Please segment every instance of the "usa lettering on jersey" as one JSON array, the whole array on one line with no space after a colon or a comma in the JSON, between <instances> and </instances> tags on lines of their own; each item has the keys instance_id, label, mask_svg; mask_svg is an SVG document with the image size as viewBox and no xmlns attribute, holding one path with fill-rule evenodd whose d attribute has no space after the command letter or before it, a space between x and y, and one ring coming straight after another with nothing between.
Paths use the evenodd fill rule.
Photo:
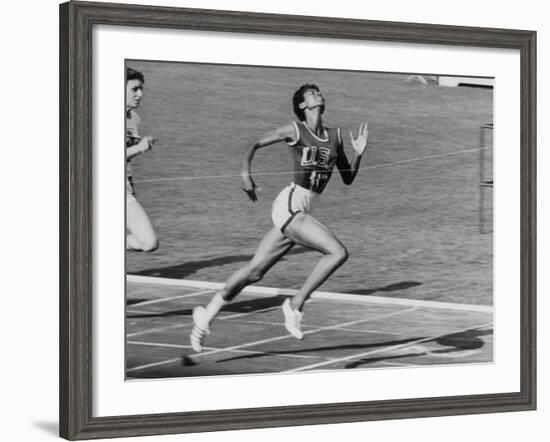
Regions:
<instances>
[{"instance_id":1,"label":"usa lettering on jersey","mask_svg":"<svg viewBox=\"0 0 550 442\"><path fill-rule=\"evenodd\" d=\"M304 147L302 151L301 166L313 166L325 168L331 168L333 162L329 162L330 160L330 154L331 152L329 148L316 146L311 146L307 147Z\"/></svg>"}]
</instances>

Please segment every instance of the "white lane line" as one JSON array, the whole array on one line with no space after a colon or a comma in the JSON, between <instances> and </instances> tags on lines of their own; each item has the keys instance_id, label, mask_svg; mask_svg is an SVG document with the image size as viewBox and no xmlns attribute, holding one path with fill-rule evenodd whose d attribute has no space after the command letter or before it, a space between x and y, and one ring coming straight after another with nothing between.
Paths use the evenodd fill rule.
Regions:
<instances>
[{"instance_id":1,"label":"white lane line","mask_svg":"<svg viewBox=\"0 0 550 442\"><path fill-rule=\"evenodd\" d=\"M127 341L127 344L146 346L159 347L169 348L188 349L192 347L189 345L172 344L166 343L158 343L143 341Z\"/></svg>"},{"instance_id":2,"label":"white lane line","mask_svg":"<svg viewBox=\"0 0 550 442\"><path fill-rule=\"evenodd\" d=\"M136 303L131 305L132 308L137 307L159 303L167 302L172 300L181 299L202 295L208 293L210 293L214 290L210 289L200 290L200 291L182 295L178 295L169 297L159 298L151 300Z\"/></svg>"},{"instance_id":3,"label":"white lane line","mask_svg":"<svg viewBox=\"0 0 550 442\"><path fill-rule=\"evenodd\" d=\"M383 331L378 330L360 329L342 327L338 329L341 331L362 334L379 334L397 336L402 336L403 334L399 332ZM242 324L252 324L263 325L280 326L282 322L264 321L244 320L239 322ZM316 328L321 327L321 325L315 324L308 324L306 328Z\"/></svg>"},{"instance_id":4,"label":"white lane line","mask_svg":"<svg viewBox=\"0 0 550 442\"><path fill-rule=\"evenodd\" d=\"M437 309L474 312L493 313L493 306L434 301L427 301L414 299L365 295L361 295L342 293L321 291L317 291L312 294L312 299L325 299L375 304L409 306ZM143 283L163 285L191 287L206 289L217 290L223 288L224 284L220 283L191 280L186 280L165 278L136 275L127 275L127 281L134 283ZM268 295L273 296L279 295L288 296L294 296L298 290L258 286L249 286L242 290L245 294L256 296Z\"/></svg>"},{"instance_id":5,"label":"white lane line","mask_svg":"<svg viewBox=\"0 0 550 442\"><path fill-rule=\"evenodd\" d=\"M151 329L141 330L142 331L126 334L127 338L132 337L139 336L151 333L166 331L184 327L192 325L192 322L185 322L185 323L168 326L155 328ZM232 319L256 313L261 313L276 309L276 307L269 307L267 308L248 312L229 315L221 316L216 319L216 321Z\"/></svg>"},{"instance_id":6,"label":"white lane line","mask_svg":"<svg viewBox=\"0 0 550 442\"><path fill-rule=\"evenodd\" d=\"M390 368L392 367L397 368L401 368L405 367L410 368L427 366L423 364L414 363L416 364L410 364L397 362L383 361L378 361L377 364L386 366ZM370 367L373 368L381 368L379 367Z\"/></svg>"},{"instance_id":7,"label":"white lane line","mask_svg":"<svg viewBox=\"0 0 550 442\"><path fill-rule=\"evenodd\" d=\"M317 356L298 354L290 354L273 352L269 352L246 350L242 350L232 350L233 353L241 354L262 355L275 355L284 357L304 359L319 359L319 357ZM190 345L173 344L165 343L158 343L142 341L128 341L127 344L135 345L140 346L145 346L167 348L186 349L188 350L192 348ZM332 359L327 357L326 357L323 359ZM130 370L135 370L135 367Z\"/></svg>"},{"instance_id":8,"label":"white lane line","mask_svg":"<svg viewBox=\"0 0 550 442\"><path fill-rule=\"evenodd\" d=\"M493 324L493 322L489 322L475 327L468 327L453 331L447 332L443 334L420 339L406 343L377 349L366 352L343 357L329 362L325 361L285 371L286 372L298 372L317 368L337 362L342 362L366 357L375 354L389 352L398 349L414 346L426 342L431 341L450 334L455 334L474 328L482 328Z\"/></svg>"},{"instance_id":9,"label":"white lane line","mask_svg":"<svg viewBox=\"0 0 550 442\"><path fill-rule=\"evenodd\" d=\"M168 326L161 327L150 329L142 330L137 332L131 333L129 333L125 336L128 338L132 337L139 336L151 333L160 332L166 331L179 328L184 327L191 324L186 323L188 324L179 324Z\"/></svg>"},{"instance_id":10,"label":"white lane line","mask_svg":"<svg viewBox=\"0 0 550 442\"><path fill-rule=\"evenodd\" d=\"M249 347L291 338L291 335L287 334L270 338L229 347L216 349L196 354L194 358L202 357L223 352L238 350ZM385 314L379 315L366 319L350 321L345 323L304 331L304 335L308 334L319 333L319 332L357 324L376 320L393 316L415 310L417 309L414 307L405 309ZM172 358L167 360L159 361L155 363L151 363L144 366L134 367L126 371L135 371L145 368L149 368L163 365L167 365L180 360Z\"/></svg>"},{"instance_id":11,"label":"white lane line","mask_svg":"<svg viewBox=\"0 0 550 442\"><path fill-rule=\"evenodd\" d=\"M160 364L157 362L146 364L141 365L127 369L126 372L127 373L133 372L146 369L149 368L157 367L161 365L167 365L178 362L182 362L182 357L177 357L179 358L174 358L167 360L162 361L162 364Z\"/></svg>"},{"instance_id":12,"label":"white lane line","mask_svg":"<svg viewBox=\"0 0 550 442\"><path fill-rule=\"evenodd\" d=\"M389 162L368 166L361 167L365 170L380 168L409 163L422 161L437 158L457 155L475 152L482 150L493 149L490 147L478 147L475 148L458 151L413 158L399 161ZM200 176L174 177L157 178L134 180L134 183L144 183L184 181L204 179L214 179L237 178L241 176L236 174L226 174L222 175ZM296 172L284 171L271 171L269 172L258 172L254 173L254 176L294 175ZM385 143L385 145L396 144L400 142L395 143Z\"/></svg>"},{"instance_id":13,"label":"white lane line","mask_svg":"<svg viewBox=\"0 0 550 442\"><path fill-rule=\"evenodd\" d=\"M306 335L312 334L357 324L376 320L393 316L414 310L417 308L411 308L407 309L403 309L398 311L380 315L365 319L356 320L330 326L316 328L316 329L304 331L303 334ZM289 334L284 335L247 343L225 348L218 349L207 352L203 352L196 355L201 357L225 351L239 349L257 345L291 338Z\"/></svg>"}]
</instances>

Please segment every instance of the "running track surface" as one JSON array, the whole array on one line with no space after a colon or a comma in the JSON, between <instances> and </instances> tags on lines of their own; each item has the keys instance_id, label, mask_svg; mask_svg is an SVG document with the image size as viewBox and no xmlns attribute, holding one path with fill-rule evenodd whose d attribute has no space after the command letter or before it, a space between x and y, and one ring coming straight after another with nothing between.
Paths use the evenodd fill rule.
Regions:
<instances>
[{"instance_id":1,"label":"running track surface","mask_svg":"<svg viewBox=\"0 0 550 442\"><path fill-rule=\"evenodd\" d=\"M316 292L306 306L303 325L305 339L300 342L285 332L280 304L293 291L266 287L248 287L235 301L224 308L212 327L212 334L206 339L203 353L195 354L189 344L193 306L205 304L220 284L195 281L145 277L128 275L127 280L126 341L127 379L162 378L326 370L363 369L435 365L492 363L493 359L493 308L487 306L425 301L400 298L397 291L390 297L340 294L328 292Z\"/></svg>"}]
</instances>

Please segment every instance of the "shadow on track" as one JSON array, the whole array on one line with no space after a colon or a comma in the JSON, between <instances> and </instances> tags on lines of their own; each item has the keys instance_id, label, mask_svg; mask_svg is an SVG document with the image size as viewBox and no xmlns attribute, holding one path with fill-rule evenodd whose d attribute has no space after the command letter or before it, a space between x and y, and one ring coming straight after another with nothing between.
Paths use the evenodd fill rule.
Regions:
<instances>
[{"instance_id":1,"label":"shadow on track","mask_svg":"<svg viewBox=\"0 0 550 442\"><path fill-rule=\"evenodd\" d=\"M218 257L196 261L184 262L179 264L163 267L159 267L142 270L135 272L129 272L128 274L134 275L160 277L178 279L183 279L191 275L204 268L212 268L238 262L249 262L253 256L249 254L240 254L242 255L237 255ZM290 256L311 252L311 250L301 247L290 251L283 259L283 260Z\"/></svg>"},{"instance_id":2,"label":"shadow on track","mask_svg":"<svg viewBox=\"0 0 550 442\"><path fill-rule=\"evenodd\" d=\"M487 329L483 330L479 329L472 329L461 332L447 335L427 341L422 344L435 343L447 347L442 349L412 352L402 354L371 358L367 358L355 361L345 366L346 369L353 369L362 366L378 362L405 358L412 357L445 355L451 353L476 350L484 346L484 342L480 337L493 334L493 329Z\"/></svg>"},{"instance_id":3,"label":"shadow on track","mask_svg":"<svg viewBox=\"0 0 550 442\"><path fill-rule=\"evenodd\" d=\"M304 354L314 352L330 351L337 350L337 351L344 350L364 350L374 348L404 344L418 340L423 338L416 337L414 338L409 338L398 340L374 343L356 344L330 346L310 348L287 351L274 351L262 353L248 354L219 360L215 362L226 362L244 359L253 359L275 355L281 355Z\"/></svg>"},{"instance_id":4,"label":"shadow on track","mask_svg":"<svg viewBox=\"0 0 550 442\"><path fill-rule=\"evenodd\" d=\"M484 341L479 337L492 334L494 330L490 329L483 330L477 329L472 329L462 332L447 335L423 342L425 344L432 342L449 348L427 351L415 352L371 358L364 358L350 363L345 366L346 369L352 369L378 362L413 357L452 353L456 352L476 350L484 346ZM365 350L383 347L390 347L424 340L423 336L398 340L370 343L319 347L288 351L283 351L279 352L275 351L262 353L249 354L218 360L217 363L248 359L255 359L267 356L280 355L303 354L314 352L319 352L337 350Z\"/></svg>"},{"instance_id":5,"label":"shadow on track","mask_svg":"<svg viewBox=\"0 0 550 442\"><path fill-rule=\"evenodd\" d=\"M377 292L388 292L399 291L408 289L422 285L422 282L412 281L404 281L402 282L390 284L386 286L375 288L363 289L359 289L348 291L346 293L361 295L370 295Z\"/></svg>"},{"instance_id":6,"label":"shadow on track","mask_svg":"<svg viewBox=\"0 0 550 442\"><path fill-rule=\"evenodd\" d=\"M237 301L229 304L223 308L223 312L240 313L251 313L262 310L279 308L286 298L286 296L278 295L277 296L261 298L249 299L241 301ZM192 308L184 309L156 313L138 314L131 314L126 317L128 318L154 318L176 316L192 316Z\"/></svg>"}]
</instances>

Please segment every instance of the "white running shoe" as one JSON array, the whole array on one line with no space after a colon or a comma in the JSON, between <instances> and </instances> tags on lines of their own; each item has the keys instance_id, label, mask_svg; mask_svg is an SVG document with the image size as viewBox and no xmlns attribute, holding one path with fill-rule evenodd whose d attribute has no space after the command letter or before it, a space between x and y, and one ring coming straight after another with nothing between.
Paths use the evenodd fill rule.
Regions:
<instances>
[{"instance_id":1,"label":"white running shoe","mask_svg":"<svg viewBox=\"0 0 550 442\"><path fill-rule=\"evenodd\" d=\"M210 334L209 322L207 318L207 313L205 307L199 306L193 309L193 315L194 326L190 335L190 342L192 347L195 352L200 353L202 350L202 344L204 337Z\"/></svg>"},{"instance_id":2,"label":"white running shoe","mask_svg":"<svg viewBox=\"0 0 550 442\"><path fill-rule=\"evenodd\" d=\"M290 298L287 298L284 302L282 306L282 310L285 318L285 326L289 333L299 340L303 339L303 334L301 330L301 323L303 315L299 310L292 309L290 305Z\"/></svg>"}]
</instances>

